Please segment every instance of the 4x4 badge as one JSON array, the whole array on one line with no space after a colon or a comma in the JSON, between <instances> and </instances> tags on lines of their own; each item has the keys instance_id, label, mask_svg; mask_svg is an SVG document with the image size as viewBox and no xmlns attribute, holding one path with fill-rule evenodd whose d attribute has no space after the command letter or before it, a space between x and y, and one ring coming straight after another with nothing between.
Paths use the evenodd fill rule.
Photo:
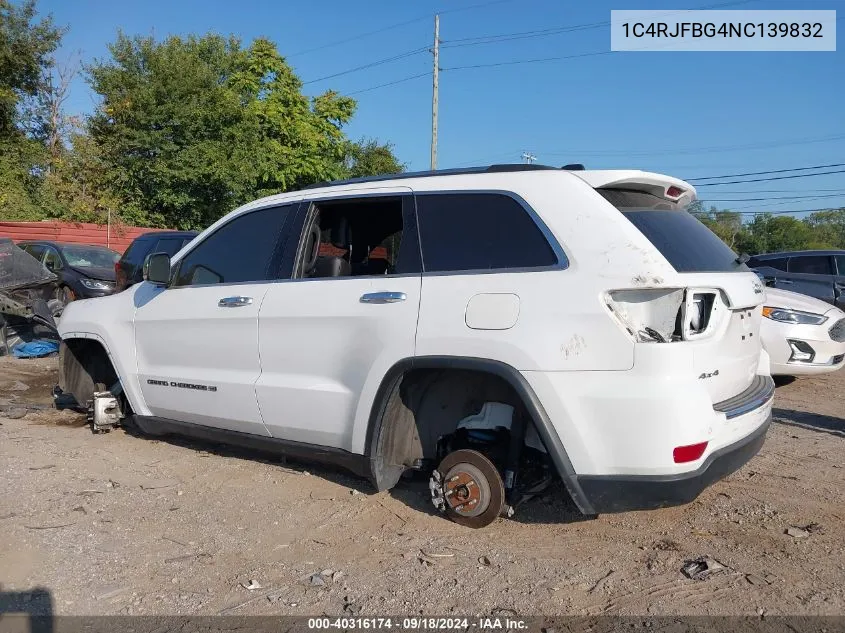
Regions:
<instances>
[{"instance_id":1,"label":"4x4 badge","mask_svg":"<svg viewBox=\"0 0 845 633\"><path fill-rule=\"evenodd\" d=\"M699 379L705 379L714 377L719 375L719 371L718 369L710 373L702 373L699 377Z\"/></svg>"},{"instance_id":2,"label":"4x4 badge","mask_svg":"<svg viewBox=\"0 0 845 633\"><path fill-rule=\"evenodd\" d=\"M762 294L763 290L763 285L758 282L753 282L753 289L755 294Z\"/></svg>"}]
</instances>

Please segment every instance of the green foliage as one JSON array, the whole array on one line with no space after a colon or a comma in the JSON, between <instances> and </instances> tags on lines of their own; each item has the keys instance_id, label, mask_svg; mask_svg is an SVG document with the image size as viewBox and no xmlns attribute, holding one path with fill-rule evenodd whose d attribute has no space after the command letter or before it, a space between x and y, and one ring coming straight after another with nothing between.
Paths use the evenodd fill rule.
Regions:
<instances>
[{"instance_id":1,"label":"green foliage","mask_svg":"<svg viewBox=\"0 0 845 633\"><path fill-rule=\"evenodd\" d=\"M367 139L351 145L346 161L346 172L345 177L351 178L400 173L405 170L405 165L397 160L391 144L380 144L377 140Z\"/></svg>"},{"instance_id":2,"label":"green foliage","mask_svg":"<svg viewBox=\"0 0 845 633\"><path fill-rule=\"evenodd\" d=\"M4 142L20 134L17 127L18 107L22 98L35 96L39 90L43 69L50 65L50 56L57 47L62 35L61 31L55 27L49 17L35 22L36 11L34 0L26 0L20 4L14 4L8 0L0 0L0 142Z\"/></svg>"},{"instance_id":3,"label":"green foliage","mask_svg":"<svg viewBox=\"0 0 845 633\"><path fill-rule=\"evenodd\" d=\"M202 229L240 204L256 198L326 180L403 171L390 146L374 140L351 142L342 131L356 111L356 102L331 90L313 98L302 94L302 83L270 40L258 38L245 48L237 38L215 35L170 37L163 41L118 33L106 59L96 61L86 68L89 84L101 99L95 112L86 122L67 115L62 109L75 69L55 66L51 57L62 35L49 18L38 19L34 0L14 4L9 0L0 0L0 183L0 219L39 220L49 218L102 222L108 217L143 226Z\"/></svg>"},{"instance_id":4,"label":"green foliage","mask_svg":"<svg viewBox=\"0 0 845 633\"><path fill-rule=\"evenodd\" d=\"M832 248L845 248L845 209L816 212L802 219L787 215L758 214L749 222L743 223L741 214L730 211L722 211L712 208L708 212L698 211L695 215L733 249L737 252L745 252L751 254L797 250Z\"/></svg>"},{"instance_id":5,"label":"green foliage","mask_svg":"<svg viewBox=\"0 0 845 633\"><path fill-rule=\"evenodd\" d=\"M184 228L203 228L238 205L255 198L346 175L351 164L363 169L356 157L387 149L374 143L363 148L348 141L341 129L355 113L355 101L331 91L310 99L301 93L302 83L269 40L257 39L246 49L235 39L213 35L169 38L159 43L150 38L130 38L121 34L110 48L112 60L95 62L88 70L92 88L102 96L102 102L90 123L91 134L111 172L110 182L122 199L152 224ZM384 164L368 158L368 163L379 169Z\"/></svg>"}]
</instances>

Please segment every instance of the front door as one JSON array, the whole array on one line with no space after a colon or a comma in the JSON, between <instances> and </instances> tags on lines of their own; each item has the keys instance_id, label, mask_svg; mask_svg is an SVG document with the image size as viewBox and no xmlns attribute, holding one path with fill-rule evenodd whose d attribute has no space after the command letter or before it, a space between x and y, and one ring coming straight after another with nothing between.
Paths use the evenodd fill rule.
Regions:
<instances>
[{"instance_id":1,"label":"front door","mask_svg":"<svg viewBox=\"0 0 845 633\"><path fill-rule=\"evenodd\" d=\"M412 197L406 188L390 188L375 196L315 201L307 208L292 281L270 286L259 313L259 342L262 370L256 389L261 414L270 433L277 438L354 451L360 450L375 393L386 372L399 360L413 357L421 283L420 260Z\"/></svg>"},{"instance_id":2,"label":"front door","mask_svg":"<svg viewBox=\"0 0 845 633\"><path fill-rule=\"evenodd\" d=\"M175 265L170 285L164 289L145 282L136 291L135 329L139 378L144 399L152 415L185 422L265 436L270 435L262 421L255 395L255 384L261 372L258 345L258 312L269 287L280 276L281 246L298 204L247 212L234 217L200 240Z\"/></svg>"}]
</instances>

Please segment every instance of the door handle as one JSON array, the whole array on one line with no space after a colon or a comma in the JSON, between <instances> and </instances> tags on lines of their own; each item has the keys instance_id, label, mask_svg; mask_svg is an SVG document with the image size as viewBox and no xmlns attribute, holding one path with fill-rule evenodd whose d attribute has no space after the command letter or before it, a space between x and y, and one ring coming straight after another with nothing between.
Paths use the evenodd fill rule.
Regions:
<instances>
[{"instance_id":1,"label":"door handle","mask_svg":"<svg viewBox=\"0 0 845 633\"><path fill-rule=\"evenodd\" d=\"M221 298L218 303L218 307L241 307L251 305L253 302L253 297L237 296Z\"/></svg>"},{"instance_id":2,"label":"door handle","mask_svg":"<svg viewBox=\"0 0 845 633\"><path fill-rule=\"evenodd\" d=\"M786 285L790 285L794 283L793 282L789 280L783 279L776 279L776 282L782 284Z\"/></svg>"},{"instance_id":3,"label":"door handle","mask_svg":"<svg viewBox=\"0 0 845 633\"><path fill-rule=\"evenodd\" d=\"M367 303L380 304L401 302L406 300L406 294L403 292L376 292L374 293L367 293L361 296L360 301L363 303Z\"/></svg>"}]
</instances>

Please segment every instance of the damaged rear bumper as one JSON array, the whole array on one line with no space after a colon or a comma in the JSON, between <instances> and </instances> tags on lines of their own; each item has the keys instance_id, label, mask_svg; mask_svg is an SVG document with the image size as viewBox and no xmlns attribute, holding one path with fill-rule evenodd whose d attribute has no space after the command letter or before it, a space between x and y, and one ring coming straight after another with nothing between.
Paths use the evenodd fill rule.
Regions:
<instances>
[{"instance_id":1,"label":"damaged rear bumper","mask_svg":"<svg viewBox=\"0 0 845 633\"><path fill-rule=\"evenodd\" d=\"M696 471L669 475L642 476L628 475L594 475L578 476L577 481L597 513L608 513L662 508L690 503L706 488L739 469L758 453L764 442L766 433L771 423L771 412L764 423L753 432L740 440L713 452Z\"/></svg>"}]
</instances>

